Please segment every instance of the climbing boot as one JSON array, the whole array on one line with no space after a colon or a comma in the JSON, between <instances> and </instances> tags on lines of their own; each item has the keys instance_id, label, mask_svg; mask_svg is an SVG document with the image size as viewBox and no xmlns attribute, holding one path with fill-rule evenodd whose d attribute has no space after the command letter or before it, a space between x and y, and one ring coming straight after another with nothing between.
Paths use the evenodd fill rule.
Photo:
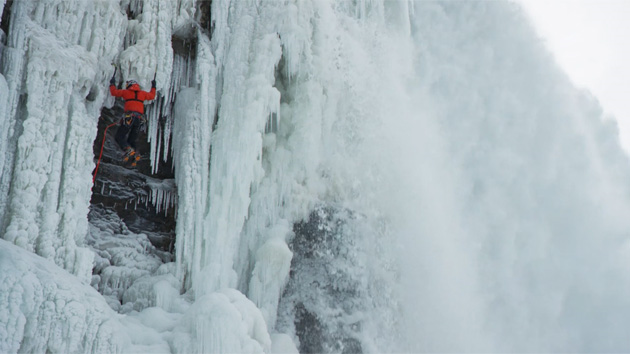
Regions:
<instances>
[{"instance_id":1,"label":"climbing boot","mask_svg":"<svg viewBox=\"0 0 630 354\"><path fill-rule=\"evenodd\" d=\"M135 167L137 166L137 162L139 161L141 157L139 153L135 152L135 154L130 158L131 162L131 167Z\"/></svg>"},{"instance_id":2,"label":"climbing boot","mask_svg":"<svg viewBox=\"0 0 630 354\"><path fill-rule=\"evenodd\" d=\"M128 162L131 160L135 160L136 150L131 147L127 147L123 156L123 162L127 163Z\"/></svg>"}]
</instances>

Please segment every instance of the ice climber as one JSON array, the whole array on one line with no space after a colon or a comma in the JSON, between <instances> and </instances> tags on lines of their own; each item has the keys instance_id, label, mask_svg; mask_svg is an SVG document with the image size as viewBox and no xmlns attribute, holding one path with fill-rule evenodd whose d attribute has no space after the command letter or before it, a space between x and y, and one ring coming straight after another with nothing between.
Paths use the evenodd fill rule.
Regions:
<instances>
[{"instance_id":1,"label":"ice climber","mask_svg":"<svg viewBox=\"0 0 630 354\"><path fill-rule=\"evenodd\" d=\"M110 82L110 92L112 96L121 97L125 100L124 112L115 136L115 140L124 152L123 161L127 162L131 161L131 166L135 167L140 158L140 154L136 150L136 140L146 120L144 113L144 100L154 100L156 93L156 83L155 78L151 81L152 85L150 92L142 91L139 84L134 80L128 80L125 85L126 89L116 89L116 81L113 76Z\"/></svg>"}]
</instances>

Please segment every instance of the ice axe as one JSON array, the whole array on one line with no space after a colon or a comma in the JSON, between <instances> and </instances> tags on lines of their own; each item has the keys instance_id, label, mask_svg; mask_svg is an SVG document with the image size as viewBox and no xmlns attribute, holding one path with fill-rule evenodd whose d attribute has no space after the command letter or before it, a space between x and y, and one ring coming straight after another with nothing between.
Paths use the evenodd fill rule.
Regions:
<instances>
[{"instance_id":1,"label":"ice axe","mask_svg":"<svg viewBox=\"0 0 630 354\"><path fill-rule=\"evenodd\" d=\"M157 73L157 63L154 70L154 75L153 80L152 82L154 88L155 86L156 79Z\"/></svg>"},{"instance_id":2,"label":"ice axe","mask_svg":"<svg viewBox=\"0 0 630 354\"><path fill-rule=\"evenodd\" d=\"M115 70L110 81L110 84L115 85L115 79L117 71L117 65L113 63L111 64L114 66Z\"/></svg>"}]
</instances>

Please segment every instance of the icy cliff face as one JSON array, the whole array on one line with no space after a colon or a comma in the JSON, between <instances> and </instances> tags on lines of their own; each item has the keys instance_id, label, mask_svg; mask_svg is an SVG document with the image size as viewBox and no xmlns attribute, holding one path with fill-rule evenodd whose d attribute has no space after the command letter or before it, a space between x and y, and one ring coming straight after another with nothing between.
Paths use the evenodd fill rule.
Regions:
<instances>
[{"instance_id":1,"label":"icy cliff face","mask_svg":"<svg viewBox=\"0 0 630 354\"><path fill-rule=\"evenodd\" d=\"M0 299L9 306L0 313L0 351L105 352L281 352L496 351L628 351L630 347L625 331L630 313L627 258L630 166L617 141L616 130L593 97L572 87L535 36L518 6L510 2L354 1L194 1L0 1L2 12L0 111L0 244ZM119 108L106 90L114 68L118 64L117 80L136 79L146 88L155 74L159 95L147 109L149 170L155 174L172 158L175 181L138 177L114 164L115 147L96 134ZM129 224L138 203L155 203L156 214L176 216L174 253L155 245L150 232ZM109 149L104 173L146 189L134 202L133 189L113 188L102 179L92 185L95 140ZM129 193L122 207L108 193Z\"/></svg>"},{"instance_id":2,"label":"icy cliff face","mask_svg":"<svg viewBox=\"0 0 630 354\"><path fill-rule=\"evenodd\" d=\"M117 5L111 3L14 1L11 5L6 44L2 54L2 73L8 84L8 94L3 97L6 103L2 123L2 154L4 160L1 166L0 209L4 239L50 260L89 283L93 258L91 252L82 246L87 230L87 213L91 184L85 177L92 169L91 145L95 137L94 125L106 96L102 83L108 74L111 60L117 52L122 38L124 18Z\"/></svg>"}]
</instances>

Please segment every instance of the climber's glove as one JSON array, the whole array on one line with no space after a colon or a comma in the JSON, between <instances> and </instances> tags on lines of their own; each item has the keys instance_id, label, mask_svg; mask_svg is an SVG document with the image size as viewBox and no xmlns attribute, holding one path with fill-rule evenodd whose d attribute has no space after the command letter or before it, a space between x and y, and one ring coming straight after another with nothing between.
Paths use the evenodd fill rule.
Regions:
<instances>
[{"instance_id":1,"label":"climber's glove","mask_svg":"<svg viewBox=\"0 0 630 354\"><path fill-rule=\"evenodd\" d=\"M116 81L114 77L112 77L110 81L110 85L111 85L115 86L116 85Z\"/></svg>"},{"instance_id":2,"label":"climber's glove","mask_svg":"<svg viewBox=\"0 0 630 354\"><path fill-rule=\"evenodd\" d=\"M156 88L156 80L152 80L151 82L152 86L152 88Z\"/></svg>"}]
</instances>

